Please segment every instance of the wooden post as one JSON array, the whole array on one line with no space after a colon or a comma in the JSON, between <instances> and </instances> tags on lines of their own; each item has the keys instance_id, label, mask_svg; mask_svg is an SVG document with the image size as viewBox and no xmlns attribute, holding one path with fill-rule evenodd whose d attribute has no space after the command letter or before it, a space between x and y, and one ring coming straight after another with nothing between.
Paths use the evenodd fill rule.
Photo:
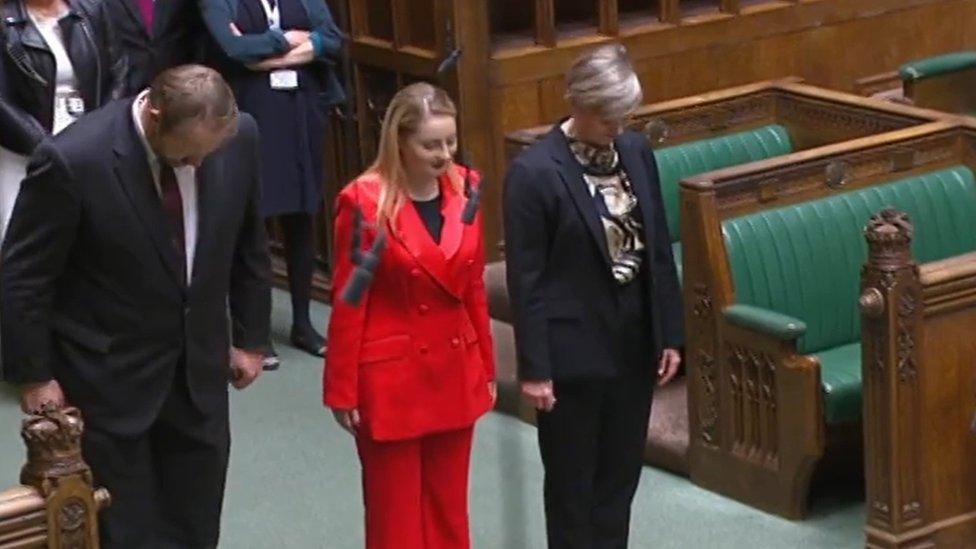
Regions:
<instances>
[{"instance_id":1,"label":"wooden post","mask_svg":"<svg viewBox=\"0 0 976 549\"><path fill-rule=\"evenodd\" d=\"M599 32L604 35L608 36L615 37L619 34L619 19L618 0L599 0Z\"/></svg>"},{"instance_id":2,"label":"wooden post","mask_svg":"<svg viewBox=\"0 0 976 549\"><path fill-rule=\"evenodd\" d=\"M723 13L736 14L740 13L741 7L741 0L720 0L720 9Z\"/></svg>"},{"instance_id":3,"label":"wooden post","mask_svg":"<svg viewBox=\"0 0 976 549\"><path fill-rule=\"evenodd\" d=\"M658 0L659 12L659 18L661 22L676 24L680 22L680 11L679 0Z\"/></svg>"},{"instance_id":4,"label":"wooden post","mask_svg":"<svg viewBox=\"0 0 976 549\"><path fill-rule=\"evenodd\" d=\"M864 233L869 247L868 260L862 271L862 294L860 300L862 331L863 422L867 511L866 539L868 548L902 547L897 540L899 534L917 528L925 522L926 511L919 484L922 472L921 451L918 445L920 391L917 368L920 336L921 288L917 265L911 255L913 227L906 214L888 208L872 217Z\"/></svg>"},{"instance_id":5,"label":"wooden post","mask_svg":"<svg viewBox=\"0 0 976 549\"><path fill-rule=\"evenodd\" d=\"M43 501L46 514L46 547L50 549L99 549L97 512L110 503L109 493L103 489L94 490L92 472L82 459L81 444L83 424L79 411L73 407L61 410L46 411L41 415L25 419L22 428L22 436L27 446L27 463L22 469L20 481L24 485L33 489Z\"/></svg>"},{"instance_id":6,"label":"wooden post","mask_svg":"<svg viewBox=\"0 0 976 549\"><path fill-rule=\"evenodd\" d=\"M556 43L555 16L554 0L535 0L536 43L546 47L555 47Z\"/></svg>"}]
</instances>

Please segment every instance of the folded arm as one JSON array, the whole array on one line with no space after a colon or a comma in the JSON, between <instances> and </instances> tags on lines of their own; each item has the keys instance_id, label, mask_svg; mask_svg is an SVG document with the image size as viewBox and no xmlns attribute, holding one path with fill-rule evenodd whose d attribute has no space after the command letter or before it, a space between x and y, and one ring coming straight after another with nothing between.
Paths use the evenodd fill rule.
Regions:
<instances>
[{"instance_id":1,"label":"folded arm","mask_svg":"<svg viewBox=\"0 0 976 549\"><path fill-rule=\"evenodd\" d=\"M226 0L199 0L199 6L203 20L209 32L224 53L231 58L244 64L251 64L286 53L292 48L283 31L271 29L261 34L248 34L244 35L234 32L233 28L234 20L234 7Z\"/></svg>"}]
</instances>

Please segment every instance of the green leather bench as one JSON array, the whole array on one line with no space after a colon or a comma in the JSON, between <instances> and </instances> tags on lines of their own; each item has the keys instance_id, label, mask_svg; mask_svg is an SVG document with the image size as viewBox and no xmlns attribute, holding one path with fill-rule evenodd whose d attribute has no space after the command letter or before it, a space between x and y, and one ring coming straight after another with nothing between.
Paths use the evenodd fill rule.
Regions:
<instances>
[{"instance_id":1,"label":"green leather bench","mask_svg":"<svg viewBox=\"0 0 976 549\"><path fill-rule=\"evenodd\" d=\"M770 125L746 131L677 145L656 150L655 155L667 222L672 241L672 246L680 282L682 268L680 235L680 183L682 179L706 172L792 153L793 147L788 130L782 125Z\"/></svg>"},{"instance_id":2,"label":"green leather bench","mask_svg":"<svg viewBox=\"0 0 976 549\"><path fill-rule=\"evenodd\" d=\"M916 227L913 251L919 263L927 263L976 250L976 178L967 166L957 166L879 186L726 220L722 225L737 303L724 310L728 322L755 329L787 341L799 337L798 351L819 358L826 424L859 420L862 408L859 293L860 271L868 255L863 230L870 216L889 206L907 212Z\"/></svg>"},{"instance_id":3,"label":"green leather bench","mask_svg":"<svg viewBox=\"0 0 976 549\"><path fill-rule=\"evenodd\" d=\"M976 94L973 90L976 85L976 51L963 51L926 58L908 63L900 68L899 73L902 83L902 93L907 100L917 106L948 112L966 114L971 116L976 115Z\"/></svg>"},{"instance_id":4,"label":"green leather bench","mask_svg":"<svg viewBox=\"0 0 976 549\"><path fill-rule=\"evenodd\" d=\"M912 82L934 77L976 68L976 51L962 51L922 59L907 63L900 68L899 73L902 82Z\"/></svg>"}]
</instances>

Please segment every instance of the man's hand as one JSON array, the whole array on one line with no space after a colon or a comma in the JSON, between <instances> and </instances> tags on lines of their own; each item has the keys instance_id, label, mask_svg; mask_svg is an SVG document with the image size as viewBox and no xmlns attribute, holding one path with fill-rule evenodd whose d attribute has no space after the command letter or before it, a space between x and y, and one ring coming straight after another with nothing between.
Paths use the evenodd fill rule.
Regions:
<instances>
[{"instance_id":1,"label":"man's hand","mask_svg":"<svg viewBox=\"0 0 976 549\"><path fill-rule=\"evenodd\" d=\"M230 352L230 363L232 374L231 384L238 390L243 390L253 383L263 373L263 353L256 351L250 351L231 347Z\"/></svg>"},{"instance_id":2,"label":"man's hand","mask_svg":"<svg viewBox=\"0 0 976 549\"><path fill-rule=\"evenodd\" d=\"M65 398L62 389L57 381L53 380L47 382L22 385L21 392L21 408L24 413L37 415L47 408L59 409L65 406Z\"/></svg>"},{"instance_id":3,"label":"man's hand","mask_svg":"<svg viewBox=\"0 0 976 549\"><path fill-rule=\"evenodd\" d=\"M309 40L310 34L308 31L298 30L289 30L284 32L284 35L291 49L292 48L296 48Z\"/></svg>"},{"instance_id":4,"label":"man's hand","mask_svg":"<svg viewBox=\"0 0 976 549\"><path fill-rule=\"evenodd\" d=\"M525 381L521 382L521 391L523 398L537 410L549 412L553 410L556 403L556 398L554 392L552 380L546 380L544 381Z\"/></svg>"},{"instance_id":5,"label":"man's hand","mask_svg":"<svg viewBox=\"0 0 976 549\"><path fill-rule=\"evenodd\" d=\"M665 349L661 357L658 369L658 386L664 386L671 382L678 372L681 361L680 353L675 349Z\"/></svg>"},{"instance_id":6,"label":"man's hand","mask_svg":"<svg viewBox=\"0 0 976 549\"><path fill-rule=\"evenodd\" d=\"M491 399L492 407L494 407L497 402L497 383L494 381L488 381L488 389Z\"/></svg>"}]
</instances>

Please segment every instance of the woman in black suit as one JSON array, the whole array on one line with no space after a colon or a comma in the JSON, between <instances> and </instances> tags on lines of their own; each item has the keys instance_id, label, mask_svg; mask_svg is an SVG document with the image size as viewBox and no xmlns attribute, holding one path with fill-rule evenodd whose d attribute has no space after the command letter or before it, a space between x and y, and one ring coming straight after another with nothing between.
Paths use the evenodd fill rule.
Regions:
<instances>
[{"instance_id":1,"label":"woman in black suit","mask_svg":"<svg viewBox=\"0 0 976 549\"><path fill-rule=\"evenodd\" d=\"M26 168L28 158L38 144L49 135L59 133L87 111L92 111L124 93L125 59L121 54L111 25L108 10L101 0L0 0L0 132L0 241L4 235Z\"/></svg>"},{"instance_id":2,"label":"woman in black suit","mask_svg":"<svg viewBox=\"0 0 976 549\"><path fill-rule=\"evenodd\" d=\"M265 217L277 217L284 233L293 316L291 343L313 355L324 356L326 341L313 327L308 312L315 262L313 219L322 206L323 154L328 108L343 101L344 96L335 71L343 38L323 0L199 0L204 23L222 52L218 67L233 88L240 108L255 117L262 135L262 212ZM267 365L270 370L277 366L277 357L270 350Z\"/></svg>"},{"instance_id":3,"label":"woman in black suit","mask_svg":"<svg viewBox=\"0 0 976 549\"><path fill-rule=\"evenodd\" d=\"M638 484L655 376L659 385L667 384L678 371L682 338L682 305L653 154L645 136L623 129L632 112L642 101L642 88L621 45L605 46L579 59L566 76L572 116L556 125L546 137L514 159L506 178L504 208L508 287L511 295L522 393L538 410L538 436L545 473L545 502L549 548L626 548L632 499Z\"/></svg>"}]
</instances>

